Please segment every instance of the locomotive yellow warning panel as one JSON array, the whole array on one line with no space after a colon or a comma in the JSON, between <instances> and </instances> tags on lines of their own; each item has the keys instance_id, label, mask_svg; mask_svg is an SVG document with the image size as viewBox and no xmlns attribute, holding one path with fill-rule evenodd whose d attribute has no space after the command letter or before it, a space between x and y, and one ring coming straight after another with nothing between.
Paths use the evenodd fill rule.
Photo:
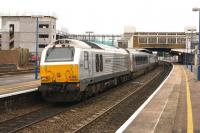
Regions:
<instances>
[{"instance_id":1,"label":"locomotive yellow warning panel","mask_svg":"<svg viewBox=\"0 0 200 133\"><path fill-rule=\"evenodd\" d=\"M56 82L60 83L69 82L79 82L78 69L78 65L70 65L72 64L68 65L68 64L66 65L46 65L40 66L40 75L41 83L47 83Z\"/></svg>"}]
</instances>

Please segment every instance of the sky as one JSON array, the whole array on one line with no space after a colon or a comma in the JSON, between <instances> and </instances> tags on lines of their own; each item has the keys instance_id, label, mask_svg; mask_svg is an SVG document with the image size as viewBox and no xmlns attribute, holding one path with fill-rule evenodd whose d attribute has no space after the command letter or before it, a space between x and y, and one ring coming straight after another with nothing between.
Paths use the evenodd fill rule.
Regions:
<instances>
[{"instance_id":1,"label":"sky","mask_svg":"<svg viewBox=\"0 0 200 133\"><path fill-rule=\"evenodd\" d=\"M60 30L62 26L62 29L67 29L69 33L84 33L87 31L92 31L97 34L122 34L124 30L124 26L134 26L138 32L146 31L147 32L174 32L172 31L180 32L184 31L184 26L194 26L198 29L198 17L199 17L197 12L192 12L192 7L200 7L200 0L56 0L4 0L0 0L0 14L9 13L23 13L27 12L40 13L44 14L45 13L49 14L53 13L57 14L58 19L57 22L57 29Z\"/></svg>"}]
</instances>

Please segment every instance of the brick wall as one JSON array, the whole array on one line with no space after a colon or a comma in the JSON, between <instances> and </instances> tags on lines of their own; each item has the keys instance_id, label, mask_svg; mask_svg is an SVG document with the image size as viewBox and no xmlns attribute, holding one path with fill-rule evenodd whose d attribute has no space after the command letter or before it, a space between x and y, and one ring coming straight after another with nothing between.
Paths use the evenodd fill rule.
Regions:
<instances>
[{"instance_id":1,"label":"brick wall","mask_svg":"<svg viewBox=\"0 0 200 133\"><path fill-rule=\"evenodd\" d=\"M17 49L13 50L1 50L0 53L0 64L13 64L20 67L20 66L24 66L28 64L28 55L29 53L27 49Z\"/></svg>"},{"instance_id":2,"label":"brick wall","mask_svg":"<svg viewBox=\"0 0 200 133\"><path fill-rule=\"evenodd\" d=\"M18 65L19 52L16 50L3 50L1 51L0 52L0 64L14 64Z\"/></svg>"}]
</instances>

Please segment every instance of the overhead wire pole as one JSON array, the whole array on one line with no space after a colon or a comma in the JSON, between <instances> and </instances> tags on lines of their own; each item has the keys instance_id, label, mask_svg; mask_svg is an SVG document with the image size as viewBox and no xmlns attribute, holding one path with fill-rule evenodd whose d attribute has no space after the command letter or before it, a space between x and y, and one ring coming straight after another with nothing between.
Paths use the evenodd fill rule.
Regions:
<instances>
[{"instance_id":1,"label":"overhead wire pole","mask_svg":"<svg viewBox=\"0 0 200 133\"><path fill-rule=\"evenodd\" d=\"M198 42L199 40L198 45L198 47L197 56L198 54L197 59L197 63L198 61L197 66L197 80L200 81L200 8L196 8L196 7L191 10L193 11L198 11L199 15L199 34L198 32L199 36Z\"/></svg>"},{"instance_id":2,"label":"overhead wire pole","mask_svg":"<svg viewBox=\"0 0 200 133\"><path fill-rule=\"evenodd\" d=\"M36 49L36 55L35 62L36 60L35 65L35 79L38 79L39 65L38 67L39 63L37 62L39 62L38 58L39 60L38 56L39 58L38 53L38 40L39 34L38 36L39 32L38 34L39 30L39 18L45 17L41 15L33 15L32 17L36 18L36 33L35 31L36 35L36 44L35 49L36 47L35 51Z\"/></svg>"}]
</instances>

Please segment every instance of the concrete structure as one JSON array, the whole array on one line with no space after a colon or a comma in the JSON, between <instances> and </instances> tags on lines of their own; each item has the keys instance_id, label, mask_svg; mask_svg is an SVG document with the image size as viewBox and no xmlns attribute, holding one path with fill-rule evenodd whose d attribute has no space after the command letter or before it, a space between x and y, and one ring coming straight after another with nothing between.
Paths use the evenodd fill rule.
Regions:
<instances>
[{"instance_id":1,"label":"concrete structure","mask_svg":"<svg viewBox=\"0 0 200 133\"><path fill-rule=\"evenodd\" d=\"M39 19L38 24L39 28L38 35L38 52L41 52L43 48L51 42L55 41L56 39L56 17L52 16L33 16L29 15L25 16L11 15L3 15L1 16L2 22L2 26L1 24L2 29L1 36L2 36L1 43L1 49L4 50L8 50L14 48L28 48L30 52L35 52L36 50L36 17L40 18Z\"/></svg>"},{"instance_id":2,"label":"concrete structure","mask_svg":"<svg viewBox=\"0 0 200 133\"><path fill-rule=\"evenodd\" d=\"M121 39L119 40L118 41L118 47L123 48L133 48L132 42L133 40L132 41L132 36L133 36L135 32L136 34L136 28L132 26L125 26L124 28L124 32Z\"/></svg>"}]
</instances>

